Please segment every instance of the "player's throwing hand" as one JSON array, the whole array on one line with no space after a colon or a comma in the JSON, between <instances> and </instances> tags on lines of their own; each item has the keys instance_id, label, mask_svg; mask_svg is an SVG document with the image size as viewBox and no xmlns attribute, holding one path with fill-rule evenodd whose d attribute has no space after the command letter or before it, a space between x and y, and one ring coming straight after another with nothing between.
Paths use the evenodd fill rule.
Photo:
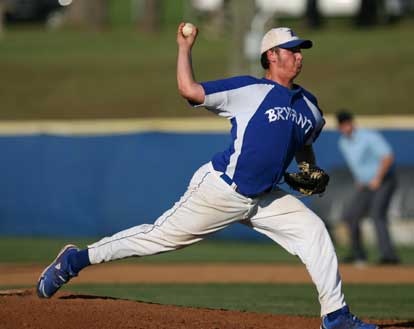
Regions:
<instances>
[{"instance_id":1,"label":"player's throwing hand","mask_svg":"<svg viewBox=\"0 0 414 329\"><path fill-rule=\"evenodd\" d=\"M188 23L183 22L179 24L177 34L177 43L179 47L186 47L191 48L195 42L196 39L198 34L198 28L191 24L191 28L189 29L188 27L189 23ZM187 26L184 31L184 34L183 32L183 28L184 28L187 23Z\"/></svg>"}]
</instances>

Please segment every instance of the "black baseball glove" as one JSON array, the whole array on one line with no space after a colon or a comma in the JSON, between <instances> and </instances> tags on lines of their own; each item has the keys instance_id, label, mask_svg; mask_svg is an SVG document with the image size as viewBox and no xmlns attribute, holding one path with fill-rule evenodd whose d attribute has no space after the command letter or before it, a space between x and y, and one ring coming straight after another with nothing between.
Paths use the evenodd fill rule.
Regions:
<instances>
[{"instance_id":1,"label":"black baseball glove","mask_svg":"<svg viewBox=\"0 0 414 329\"><path fill-rule=\"evenodd\" d=\"M329 182L329 175L325 173L322 169L316 166L312 166L306 162L302 162L298 164L299 172L291 173L286 172L284 175L285 182L293 189L307 196L317 194L322 194L325 190Z\"/></svg>"}]
</instances>

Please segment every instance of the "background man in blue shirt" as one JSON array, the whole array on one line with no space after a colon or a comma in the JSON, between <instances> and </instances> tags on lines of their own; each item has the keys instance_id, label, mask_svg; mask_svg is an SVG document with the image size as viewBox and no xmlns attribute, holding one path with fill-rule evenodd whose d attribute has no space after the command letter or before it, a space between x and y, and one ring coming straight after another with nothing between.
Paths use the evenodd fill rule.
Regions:
<instances>
[{"instance_id":1,"label":"background man in blue shirt","mask_svg":"<svg viewBox=\"0 0 414 329\"><path fill-rule=\"evenodd\" d=\"M359 263L366 261L366 254L363 246L360 223L364 216L369 215L373 219L377 236L379 250L381 255L379 260L380 264L395 264L399 262L389 234L387 213L392 195L396 187L396 180L393 167L394 159L391 147L381 134L375 131L364 129L357 129L354 124L352 114L346 111L342 111L337 114L338 128L342 135L339 141L339 147L355 179L355 192L343 216L348 225L350 234L352 252L344 261Z\"/></svg>"},{"instance_id":2,"label":"background man in blue shirt","mask_svg":"<svg viewBox=\"0 0 414 329\"><path fill-rule=\"evenodd\" d=\"M316 98L306 90L293 82L302 69L303 60L302 49L312 47L312 41L300 39L290 28L275 28L266 33L261 44L261 61L266 73L264 78L242 76L200 83L195 80L191 60L191 51L198 32L195 28L190 35L184 37L183 30L184 24L180 24L177 33L178 54L177 63L177 78L179 94L196 107L203 107L229 120L231 124L231 143L225 150L213 156L211 162L200 167L195 173L185 193L177 203L158 218L154 224L139 225L102 239L83 250L71 245L66 246L40 276L37 287L38 297L49 298L65 283L85 266L133 256L146 256L179 249L202 240L207 235L222 229L233 223L240 222L265 235L302 260L318 290L323 329L376 329L377 325L365 324L350 313L342 292L337 258L329 235L321 219L295 197L282 190L278 186L288 166L295 157L297 162L305 161L314 167L316 159L311 145L317 138L324 124L322 113L318 107Z\"/></svg>"}]
</instances>

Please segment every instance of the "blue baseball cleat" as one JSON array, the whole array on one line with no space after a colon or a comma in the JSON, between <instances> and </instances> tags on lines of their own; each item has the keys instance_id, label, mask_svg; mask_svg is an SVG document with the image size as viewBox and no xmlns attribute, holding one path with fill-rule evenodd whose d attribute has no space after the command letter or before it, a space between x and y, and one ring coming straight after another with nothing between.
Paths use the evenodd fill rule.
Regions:
<instances>
[{"instance_id":1,"label":"blue baseball cleat","mask_svg":"<svg viewBox=\"0 0 414 329\"><path fill-rule=\"evenodd\" d=\"M79 274L73 271L68 263L68 256L73 253L79 251L77 247L73 245L65 245L59 253L56 258L41 274L36 287L37 295L41 298L49 298L53 296L60 288L64 284L68 282L71 278L76 276Z\"/></svg>"},{"instance_id":2,"label":"blue baseball cleat","mask_svg":"<svg viewBox=\"0 0 414 329\"><path fill-rule=\"evenodd\" d=\"M373 324L365 323L359 319L351 313L348 306L344 306L342 309L338 310L339 314L337 316L334 320L329 320L327 315L322 317L322 322L321 329L379 329L379 327Z\"/></svg>"}]
</instances>

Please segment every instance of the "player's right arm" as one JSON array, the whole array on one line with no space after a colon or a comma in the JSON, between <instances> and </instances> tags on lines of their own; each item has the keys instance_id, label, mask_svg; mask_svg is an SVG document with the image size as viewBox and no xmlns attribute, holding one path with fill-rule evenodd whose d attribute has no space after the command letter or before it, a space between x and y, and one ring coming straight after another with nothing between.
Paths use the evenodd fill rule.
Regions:
<instances>
[{"instance_id":1,"label":"player's right arm","mask_svg":"<svg viewBox=\"0 0 414 329\"><path fill-rule=\"evenodd\" d=\"M180 95L192 103L197 104L203 104L205 97L205 93L203 87L198 83L195 80L192 66L191 53L192 46L194 45L198 32L197 27L193 30L191 35L184 37L182 33L182 29L185 23L181 23L178 27L177 36L178 51L177 64L177 76L178 90Z\"/></svg>"}]
</instances>

